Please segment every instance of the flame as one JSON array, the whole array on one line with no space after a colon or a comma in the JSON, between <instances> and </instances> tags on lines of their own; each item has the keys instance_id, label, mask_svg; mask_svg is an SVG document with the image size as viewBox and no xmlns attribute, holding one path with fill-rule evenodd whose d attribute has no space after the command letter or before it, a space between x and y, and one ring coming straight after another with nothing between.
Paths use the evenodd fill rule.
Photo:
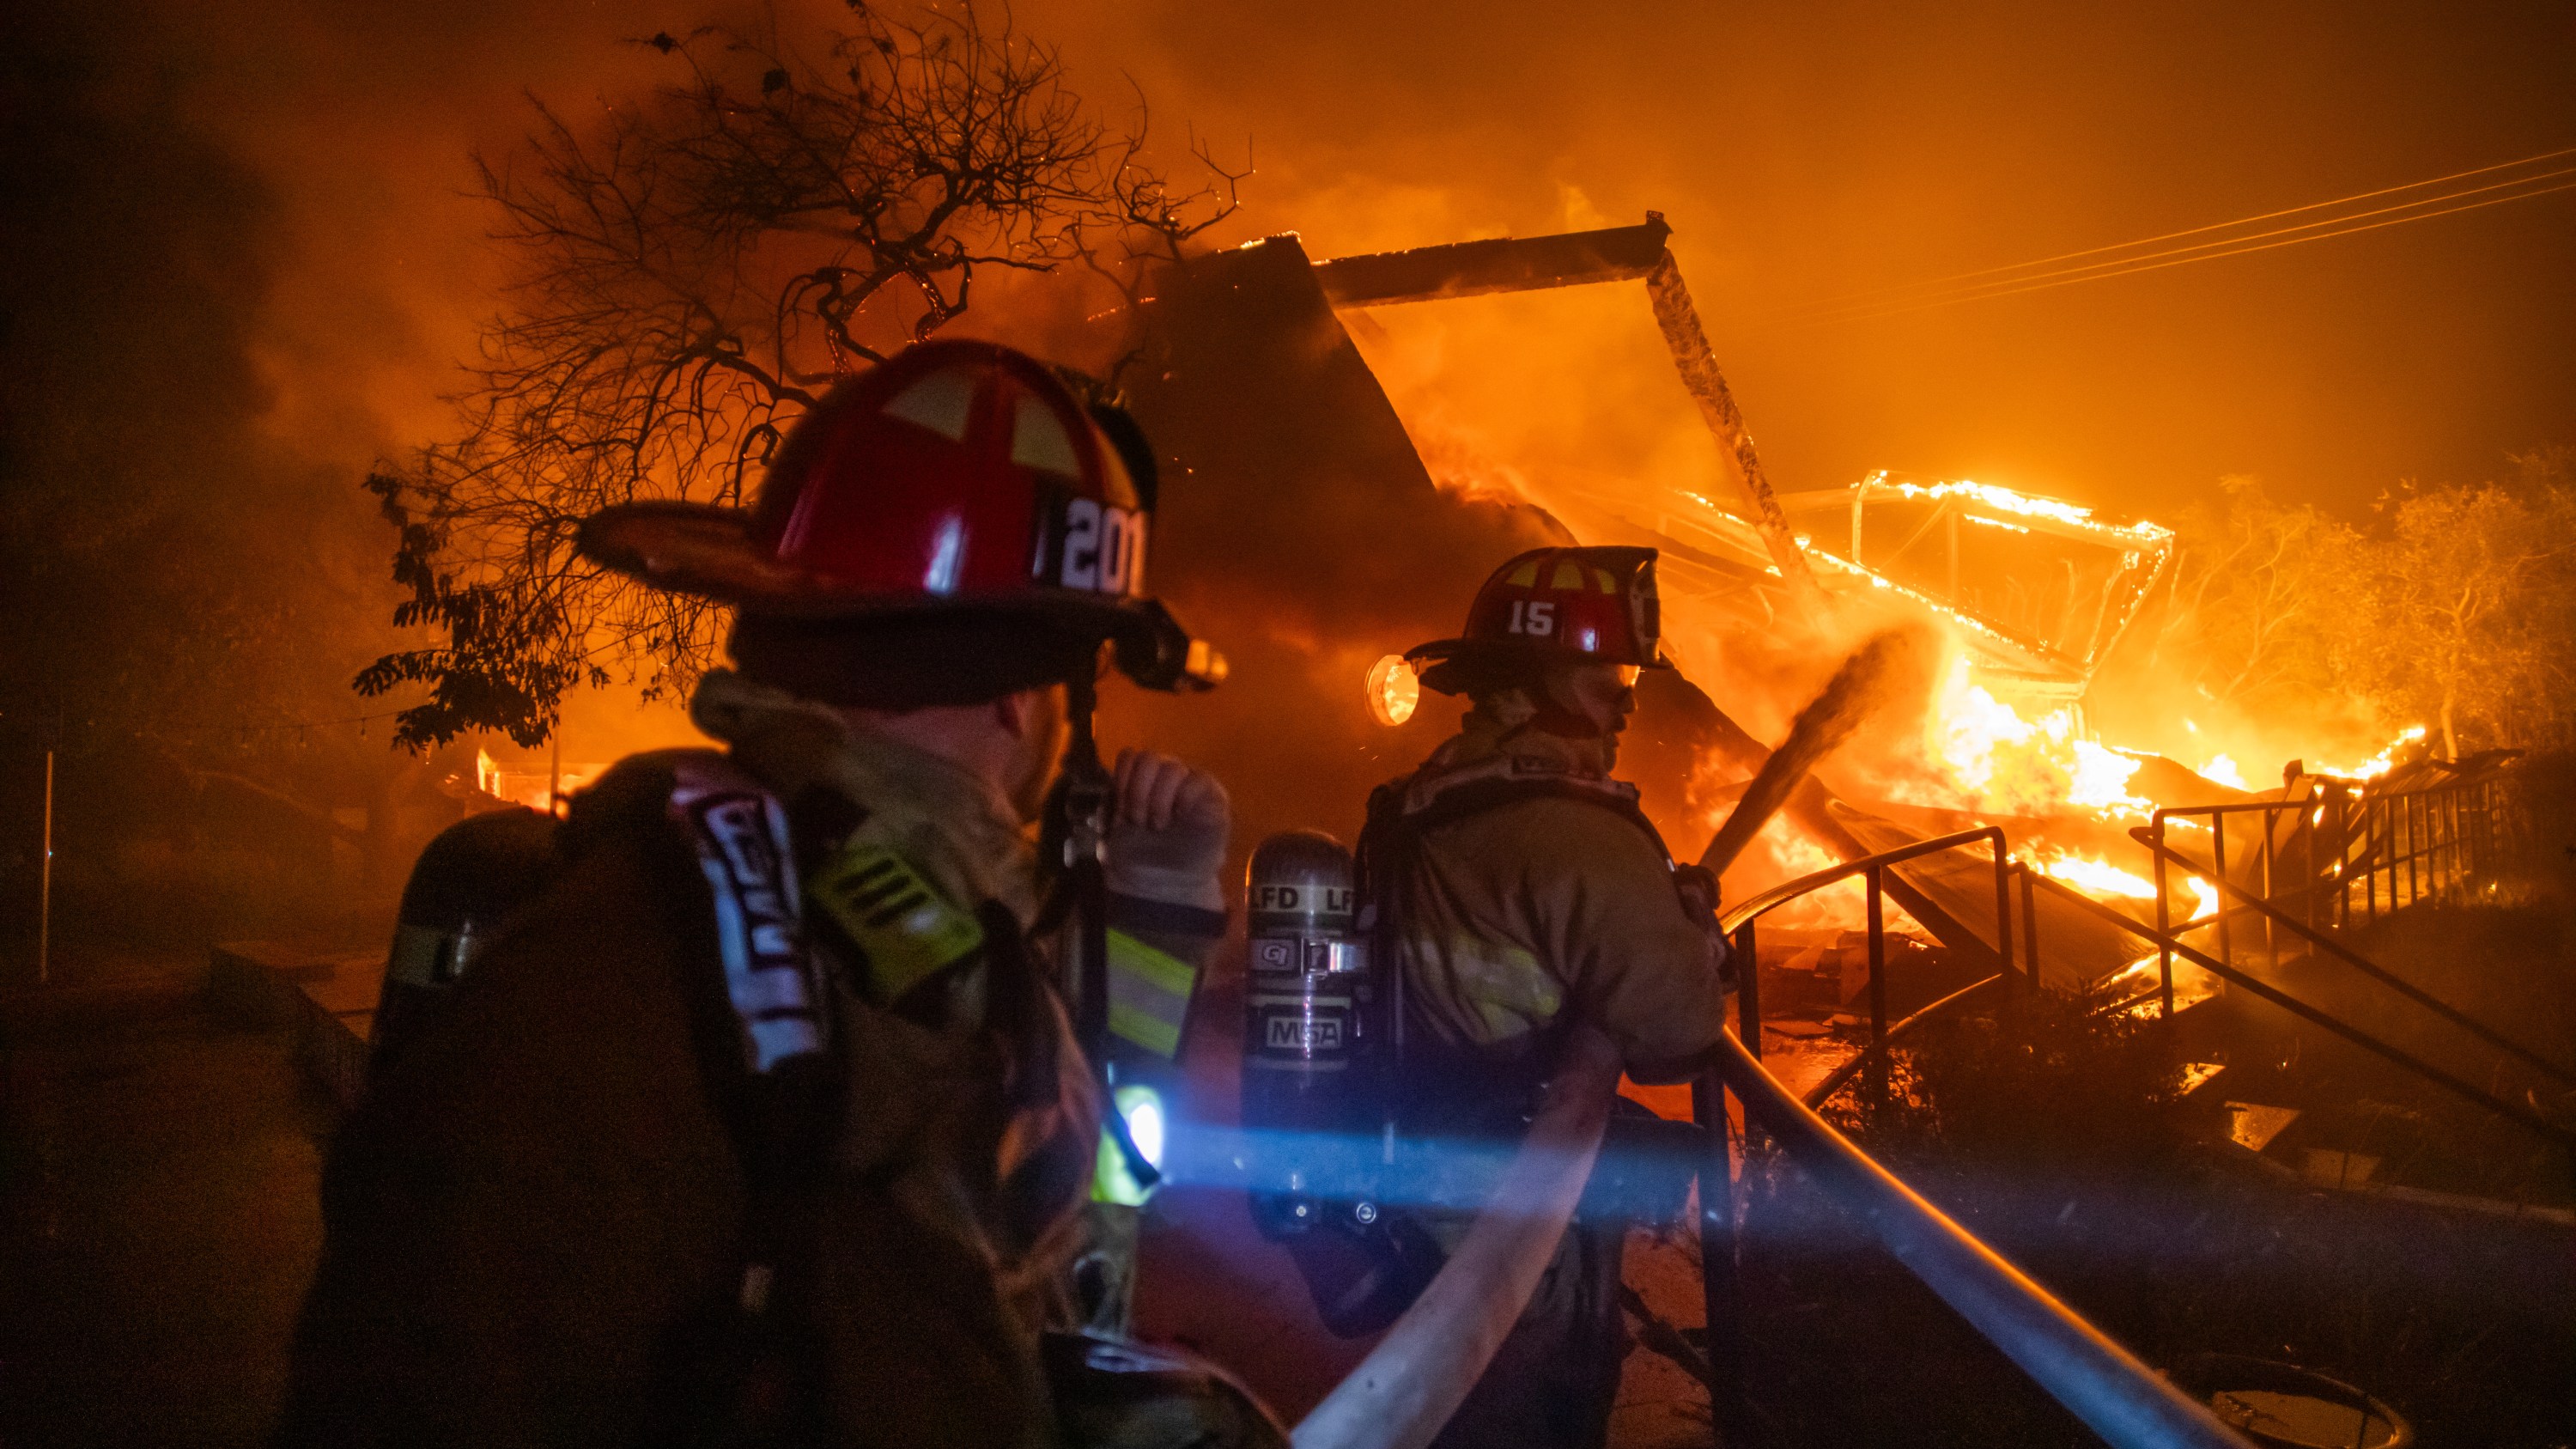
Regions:
<instances>
[{"instance_id":1,"label":"flame","mask_svg":"<svg viewBox=\"0 0 2576 1449\"><path fill-rule=\"evenodd\" d=\"M1856 877L1818 889L1773 911L1764 920L1784 926L1807 928L1827 926L1856 929L1866 918L1866 885ZM1766 854L1777 879L1790 880L1831 869L1841 863L1840 858L1799 829L1775 823L1758 835L1747 854Z\"/></svg>"},{"instance_id":2,"label":"flame","mask_svg":"<svg viewBox=\"0 0 2576 1449\"><path fill-rule=\"evenodd\" d=\"M2207 780L2239 790L2251 790L2250 786L2235 761L2227 753L2219 753L2197 767L2195 772Z\"/></svg>"},{"instance_id":3,"label":"flame","mask_svg":"<svg viewBox=\"0 0 2576 1449\"><path fill-rule=\"evenodd\" d=\"M2178 1010L2214 995L2219 986L2214 975L2179 957L2172 963L2175 1005ZM2150 950L2104 981L2105 987L2133 989L2161 973L2161 951ZM2183 917L2186 922L2202 920L2217 911L2221 893L2209 880L2195 876L2187 881L2195 896L2195 907ZM2153 899L2153 885L2141 881L2145 889L2134 894ZM2155 1003L2143 1003L2132 1011L2142 1014L2157 1008Z\"/></svg>"},{"instance_id":4,"label":"flame","mask_svg":"<svg viewBox=\"0 0 2576 1449\"><path fill-rule=\"evenodd\" d=\"M2100 854L2083 854L2046 845L2021 857L2044 874L2095 897L2112 896L2148 902L2155 898L2155 886L2149 877L2116 865ZM2193 895L2193 907L2180 918L2185 921L2202 919L2216 910L2222 894L2209 879L2193 875L2184 882Z\"/></svg>"},{"instance_id":5,"label":"flame","mask_svg":"<svg viewBox=\"0 0 2576 1449\"><path fill-rule=\"evenodd\" d=\"M477 748L475 787L486 796L547 813L554 813L556 799L553 774L548 770L517 770L504 767L489 755L488 750ZM606 764L564 764L560 771L560 787L565 795L597 778L607 768Z\"/></svg>"},{"instance_id":6,"label":"flame","mask_svg":"<svg viewBox=\"0 0 2576 1449\"><path fill-rule=\"evenodd\" d=\"M2069 801L2108 818L2119 814L2142 814L2152 809L2151 802L2130 792L2127 787L2144 761L2139 757L2077 737L2070 745L2076 762Z\"/></svg>"},{"instance_id":7,"label":"flame","mask_svg":"<svg viewBox=\"0 0 2576 1449\"><path fill-rule=\"evenodd\" d=\"M2195 905L2188 919L2199 920L2215 914L2221 906L2221 892L2209 880L2195 876L2188 881L2196 896Z\"/></svg>"},{"instance_id":8,"label":"flame","mask_svg":"<svg viewBox=\"0 0 2576 1449\"><path fill-rule=\"evenodd\" d=\"M2154 886L2146 877L2114 865L2101 855L2079 855L2069 851L2059 851L2052 854L2044 854L2031 862L2041 872L2096 897L2108 895L2137 899L2153 900Z\"/></svg>"},{"instance_id":9,"label":"flame","mask_svg":"<svg viewBox=\"0 0 2576 1449\"><path fill-rule=\"evenodd\" d=\"M2123 525L2105 523L2095 518L2091 509L2062 500L2026 494L2005 487L1962 480L1924 485L1888 482L1883 470L1866 481L1869 487L1888 490L1906 498L1940 500L1955 497L1968 499L2002 512L2049 519L2064 524L2133 541L2159 543L2173 537L2172 530L2146 520ZM1967 515L1974 522L1987 521Z\"/></svg>"},{"instance_id":10,"label":"flame","mask_svg":"<svg viewBox=\"0 0 2576 1449\"><path fill-rule=\"evenodd\" d=\"M2357 765L2340 767L2321 764L2313 773L2347 779L2366 780L2386 773L2393 768L2395 754L2406 746L2424 738L2427 732L2423 725L2415 725L2403 731L2374 757Z\"/></svg>"},{"instance_id":11,"label":"flame","mask_svg":"<svg viewBox=\"0 0 2576 1449\"><path fill-rule=\"evenodd\" d=\"M2053 710L2033 722L1972 680L1966 657L1953 660L1928 720L1927 752L1943 776L1928 797L1914 801L2031 817L2056 816L2071 807L2107 820L2144 818L2153 806L2128 788L2143 760L2081 735L2072 708Z\"/></svg>"},{"instance_id":12,"label":"flame","mask_svg":"<svg viewBox=\"0 0 2576 1449\"><path fill-rule=\"evenodd\" d=\"M2216 976L2178 957L2172 965L2175 1007L2179 1011L2215 995L2219 984ZM2104 989L2137 990L2160 974L2160 956L2150 951L2100 983ZM2143 1018L2161 1011L2160 1003L2150 998L2131 1007L2126 1014Z\"/></svg>"},{"instance_id":13,"label":"flame","mask_svg":"<svg viewBox=\"0 0 2576 1449\"><path fill-rule=\"evenodd\" d=\"M1759 834L1738 864L1753 863L1756 879L1784 881L1835 869L1843 860L1789 821L1776 820ZM1867 885L1856 875L1812 891L1778 907L1763 917L1764 924L1803 929L1860 929L1866 921ZM1882 925L1888 935L1930 939L1930 934L1891 897L1882 899Z\"/></svg>"}]
</instances>

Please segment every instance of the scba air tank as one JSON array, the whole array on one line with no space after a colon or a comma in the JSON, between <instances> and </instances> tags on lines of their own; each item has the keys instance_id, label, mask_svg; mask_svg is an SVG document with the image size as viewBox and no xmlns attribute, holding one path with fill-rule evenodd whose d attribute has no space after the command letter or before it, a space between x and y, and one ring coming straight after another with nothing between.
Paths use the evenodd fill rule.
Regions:
<instances>
[{"instance_id":1,"label":"scba air tank","mask_svg":"<svg viewBox=\"0 0 2576 1449\"><path fill-rule=\"evenodd\" d=\"M1374 989L1366 943L1358 935L1352 855L1335 838L1321 832L1301 830L1274 835L1261 843L1250 860L1247 887L1248 977L1243 1106L1246 1127L1326 1133L1363 1130Z\"/></svg>"}]
</instances>

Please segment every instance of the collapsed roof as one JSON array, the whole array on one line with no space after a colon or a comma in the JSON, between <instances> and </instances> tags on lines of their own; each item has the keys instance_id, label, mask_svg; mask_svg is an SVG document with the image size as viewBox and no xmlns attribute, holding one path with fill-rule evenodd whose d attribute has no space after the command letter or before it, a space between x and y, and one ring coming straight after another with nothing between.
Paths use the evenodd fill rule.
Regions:
<instances>
[{"instance_id":1,"label":"collapsed roof","mask_svg":"<svg viewBox=\"0 0 2576 1449\"><path fill-rule=\"evenodd\" d=\"M1948 616L1992 681L2076 695L2164 565L2162 532L2097 522L2075 505L1955 484L1929 492L1883 476L1828 494L1773 494L1665 242L1670 230L1652 214L1644 225L1538 238L1491 240L1311 263L1294 236L1271 237L1169 269L1140 313L1126 394L1174 474L1157 527L1157 588L1239 664L1228 688L1186 703L1126 697L1166 747L1215 759L1260 740L1265 768L1229 775L1245 840L1300 825L1354 832L1369 788L1420 761L1451 727L1442 710L1389 729L1370 715L1361 685L1371 662L1453 629L1484 574L1515 551L1549 541L1650 544L1663 552L1665 587L1762 627L1785 616L1823 618L1837 594L1887 595ZM1539 508L1463 498L1437 488L1395 408L1344 324L1366 309L1546 287L1645 283L1660 331L1739 491L1725 503L1652 481L1551 479ZM1660 824L1686 852L1707 827L1684 811L1695 766L1734 729L1688 682L1650 671L1621 758ZM1946 941L1966 947L1995 936L1991 890L1937 861L1898 870L1900 903ZM2031 556L1999 572L1971 551L1977 585L2022 572L2055 580L2048 587L1987 595L1926 572L1914 549L1933 519L1968 523L1961 546ZM1906 828L1813 792L1799 823L1845 856L1914 836ZM1829 499L1861 536L1844 558L1793 526ZM2080 979L2117 967L2116 942L2100 941L2073 970ZM2050 924L2062 944L2083 933L2072 921Z\"/></svg>"},{"instance_id":2,"label":"collapsed roof","mask_svg":"<svg viewBox=\"0 0 2576 1449\"><path fill-rule=\"evenodd\" d=\"M1724 503L1653 481L1551 481L1547 508L1587 541L1646 543L1663 550L1666 577L1683 589L1758 611L1764 620L1815 609L1836 592L1889 589L1954 624L1980 677L2017 695L2073 700L2117 641L2170 562L2171 532L2152 523L2099 520L2081 505L1976 483L1919 484L1880 473L1844 488L1777 494L1771 487L1667 245L1671 229L1652 211L1643 225L1521 239L1491 239L1327 260L1313 267L1325 297L1339 311L1513 292L1638 281L1649 291L1659 329L1739 491ZM1848 519L1847 547L1818 544ZM1916 549L1937 526L1942 536L1929 549Z\"/></svg>"}]
</instances>

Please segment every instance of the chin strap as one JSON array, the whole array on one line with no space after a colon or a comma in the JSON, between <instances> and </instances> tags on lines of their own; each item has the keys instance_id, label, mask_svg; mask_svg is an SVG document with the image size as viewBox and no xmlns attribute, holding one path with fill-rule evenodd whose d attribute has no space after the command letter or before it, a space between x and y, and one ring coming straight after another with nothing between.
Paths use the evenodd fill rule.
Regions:
<instances>
[{"instance_id":1,"label":"chin strap","mask_svg":"<svg viewBox=\"0 0 2576 1449\"><path fill-rule=\"evenodd\" d=\"M1099 757L1094 730L1096 682L1085 672L1066 683L1070 733L1057 786L1052 793L1042 834L1060 871L1035 927L1040 934L1068 925L1069 953L1060 970L1074 993L1073 1033L1092 1068L1102 1079L1105 1128L1132 1177L1142 1189L1160 1182L1159 1172L1138 1149L1113 1098L1115 1083L1107 1054L1109 1007L1108 897L1105 853L1113 780Z\"/></svg>"},{"instance_id":2,"label":"chin strap","mask_svg":"<svg viewBox=\"0 0 2576 1449\"><path fill-rule=\"evenodd\" d=\"M1056 795L1062 815L1058 910L1047 913L1068 915L1073 927L1067 977L1075 995L1075 1033L1082 1047L1097 1062L1105 1041L1107 1021L1107 902L1105 850L1112 781L1099 756L1094 729L1096 686L1089 677L1079 677L1067 685L1070 731Z\"/></svg>"}]
</instances>

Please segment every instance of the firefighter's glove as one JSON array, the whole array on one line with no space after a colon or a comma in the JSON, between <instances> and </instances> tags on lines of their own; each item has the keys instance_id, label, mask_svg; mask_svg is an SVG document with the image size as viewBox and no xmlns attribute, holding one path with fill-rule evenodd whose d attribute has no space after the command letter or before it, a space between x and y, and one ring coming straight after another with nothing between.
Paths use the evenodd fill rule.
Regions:
<instances>
[{"instance_id":1,"label":"firefighter's glove","mask_svg":"<svg viewBox=\"0 0 2576 1449\"><path fill-rule=\"evenodd\" d=\"M1230 802L1222 785L1213 776L1166 755L1130 749L1119 752L1113 771L1113 805L1106 852L1106 882L1113 893L1140 899L1189 906L1222 913L1227 901L1219 878L1230 828Z\"/></svg>"}]
</instances>

